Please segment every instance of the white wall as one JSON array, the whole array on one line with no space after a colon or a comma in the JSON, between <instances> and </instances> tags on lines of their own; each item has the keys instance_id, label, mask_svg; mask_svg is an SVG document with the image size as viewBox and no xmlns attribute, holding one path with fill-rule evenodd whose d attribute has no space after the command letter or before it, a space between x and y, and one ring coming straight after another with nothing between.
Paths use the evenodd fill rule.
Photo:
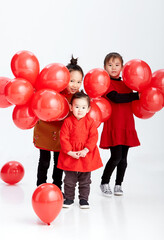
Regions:
<instances>
[{"instance_id":1,"label":"white wall","mask_svg":"<svg viewBox=\"0 0 164 240\"><path fill-rule=\"evenodd\" d=\"M58 62L65 64L69 62L72 52L75 57L79 57L79 63L83 68L85 73L95 67L103 67L103 61L106 54L112 51L116 51L123 55L125 62L135 58L141 59L147 62L153 71L164 68L164 62L163 58L164 50L164 18L163 16L164 4L163 0L118 0L116 1L106 0L30 0L26 1L22 0L0 0L0 76L14 78L10 68L10 62L12 57L17 51L24 50L28 50L34 53L37 57L40 63L41 69L49 63ZM37 157L38 152L34 147L32 143L32 130L22 130L17 128L12 121L12 107L5 109L0 108L0 166L5 162L11 160L23 161L28 158ZM136 119L136 126L142 146L133 150L131 154L135 158L140 157L149 158L149 156L157 157L162 159L164 153L163 140L163 135L164 109L154 115L155 116L148 120Z\"/></svg>"}]
</instances>

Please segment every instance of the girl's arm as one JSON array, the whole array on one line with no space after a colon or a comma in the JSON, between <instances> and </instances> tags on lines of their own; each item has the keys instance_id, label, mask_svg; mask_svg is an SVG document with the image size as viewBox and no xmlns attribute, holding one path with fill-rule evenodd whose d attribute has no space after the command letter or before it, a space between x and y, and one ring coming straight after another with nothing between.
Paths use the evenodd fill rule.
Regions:
<instances>
[{"instance_id":1,"label":"girl's arm","mask_svg":"<svg viewBox=\"0 0 164 240\"><path fill-rule=\"evenodd\" d=\"M112 91L110 92L106 95L108 99L109 99L113 102L118 103L126 103L131 102L135 100L139 100L139 94L138 92L134 93L135 92L127 93L119 93L116 91Z\"/></svg>"}]
</instances>

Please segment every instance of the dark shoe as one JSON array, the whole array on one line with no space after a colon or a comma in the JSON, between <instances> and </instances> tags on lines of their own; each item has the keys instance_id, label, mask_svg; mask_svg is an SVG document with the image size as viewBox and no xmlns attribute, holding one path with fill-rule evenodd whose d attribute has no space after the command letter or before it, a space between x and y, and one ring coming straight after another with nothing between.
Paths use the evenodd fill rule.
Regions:
<instances>
[{"instance_id":1,"label":"dark shoe","mask_svg":"<svg viewBox=\"0 0 164 240\"><path fill-rule=\"evenodd\" d=\"M79 204L81 209L89 209L89 202L88 204L87 200L83 199L80 199Z\"/></svg>"},{"instance_id":2,"label":"dark shoe","mask_svg":"<svg viewBox=\"0 0 164 240\"><path fill-rule=\"evenodd\" d=\"M65 199L63 204L63 208L67 208L71 207L74 203L74 200Z\"/></svg>"}]
</instances>

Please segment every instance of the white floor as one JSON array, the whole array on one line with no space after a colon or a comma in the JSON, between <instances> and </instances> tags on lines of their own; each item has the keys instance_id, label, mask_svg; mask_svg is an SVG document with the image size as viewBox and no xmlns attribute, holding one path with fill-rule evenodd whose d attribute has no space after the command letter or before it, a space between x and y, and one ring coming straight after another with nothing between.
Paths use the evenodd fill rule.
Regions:
<instances>
[{"instance_id":1,"label":"white floor","mask_svg":"<svg viewBox=\"0 0 164 240\"><path fill-rule=\"evenodd\" d=\"M164 216L164 189L163 185L164 181L164 162L162 158L155 159L145 158L143 159L130 159L123 187L124 192L124 196L120 197L113 196L109 198L102 196L99 188L100 178L103 169L93 172L90 199L90 210L83 210L79 208L77 196L74 206L70 209L62 209L58 217L48 226L40 221L34 212L32 207L31 200L32 195L35 189L36 172L37 163L36 159L31 161L28 158L25 163L25 175L21 182L14 186L7 185L0 179L0 239L5 240L44 239L51 240L70 239L87 240L91 239L134 240L163 240ZM114 182L114 175L110 186L113 188ZM49 175L49 182L51 180ZM37 154L34 157L36 158Z\"/></svg>"}]
</instances>

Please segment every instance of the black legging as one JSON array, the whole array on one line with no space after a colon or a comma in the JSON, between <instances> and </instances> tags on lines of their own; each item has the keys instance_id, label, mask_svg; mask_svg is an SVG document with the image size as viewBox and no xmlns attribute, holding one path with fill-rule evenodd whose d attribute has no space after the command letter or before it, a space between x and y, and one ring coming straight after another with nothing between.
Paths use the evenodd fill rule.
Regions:
<instances>
[{"instance_id":1,"label":"black legging","mask_svg":"<svg viewBox=\"0 0 164 240\"><path fill-rule=\"evenodd\" d=\"M51 153L50 151L40 149L40 155L38 167L37 178L37 186L38 186L43 183L46 183L47 177L47 172L50 165L50 161ZM53 152L53 156L54 164L52 177L53 179L53 184L57 185L61 190L62 180L63 170L57 168L57 167L59 152Z\"/></svg>"},{"instance_id":2,"label":"black legging","mask_svg":"<svg viewBox=\"0 0 164 240\"><path fill-rule=\"evenodd\" d=\"M119 146L110 147L111 155L111 156L105 167L102 177L102 181L101 184L108 184L110 180L112 174L115 168L116 166L117 168L116 179L115 184L120 186L123 181L124 176L127 165L127 156L129 148L129 146L121 145L117 145Z\"/></svg>"}]
</instances>

